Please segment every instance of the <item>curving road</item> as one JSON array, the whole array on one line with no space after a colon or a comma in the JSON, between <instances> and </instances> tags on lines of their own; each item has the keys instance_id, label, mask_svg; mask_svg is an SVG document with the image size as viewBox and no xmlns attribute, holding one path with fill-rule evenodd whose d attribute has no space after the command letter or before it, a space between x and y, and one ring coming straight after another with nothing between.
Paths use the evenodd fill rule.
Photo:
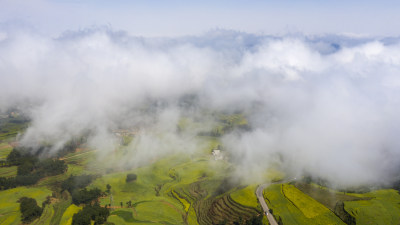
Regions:
<instances>
[{"instance_id":1,"label":"curving road","mask_svg":"<svg viewBox=\"0 0 400 225\"><path fill-rule=\"evenodd\" d=\"M263 184L259 185L256 191L256 195L263 209L265 215L266 214L268 220L270 225L278 225L278 224L275 219L271 213L269 213L269 209L266 203L263 195L263 191L266 187L270 185L272 183L266 183L268 184Z\"/></svg>"},{"instance_id":2,"label":"curving road","mask_svg":"<svg viewBox=\"0 0 400 225\"><path fill-rule=\"evenodd\" d=\"M269 209L265 201L263 194L263 190L271 184L277 184L286 183L297 179L295 178L293 179L283 180L281 181L269 183L267 183L259 185L256 191L256 195L263 209L265 215L266 215L270 225L278 225L277 221L275 219L271 213L269 213Z\"/></svg>"}]
</instances>

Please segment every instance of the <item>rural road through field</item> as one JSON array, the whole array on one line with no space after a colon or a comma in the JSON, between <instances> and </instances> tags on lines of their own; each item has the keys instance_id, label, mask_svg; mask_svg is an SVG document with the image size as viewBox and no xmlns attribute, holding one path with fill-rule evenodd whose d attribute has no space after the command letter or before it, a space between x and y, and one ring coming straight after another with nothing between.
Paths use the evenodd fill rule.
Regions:
<instances>
[{"instance_id":1,"label":"rural road through field","mask_svg":"<svg viewBox=\"0 0 400 225\"><path fill-rule=\"evenodd\" d=\"M270 185L272 183L266 183L268 184L263 184L259 185L256 191L256 194L259 201L263 209L264 213L268 212L268 214L266 215L269 222L269 224L274 225L278 225L278 224L275 219L271 213L269 213L269 208L268 207L263 196L263 191L266 187Z\"/></svg>"},{"instance_id":2,"label":"rural road through field","mask_svg":"<svg viewBox=\"0 0 400 225\"><path fill-rule=\"evenodd\" d=\"M277 221L275 219L271 213L270 214L269 209L265 201L263 194L263 190L267 187L272 184L279 184L289 182L297 179L295 178L293 179L285 180L276 182L268 183L263 184L259 185L256 191L256 195L263 209L265 215L268 211L268 214L266 215L270 225L278 225Z\"/></svg>"}]
</instances>

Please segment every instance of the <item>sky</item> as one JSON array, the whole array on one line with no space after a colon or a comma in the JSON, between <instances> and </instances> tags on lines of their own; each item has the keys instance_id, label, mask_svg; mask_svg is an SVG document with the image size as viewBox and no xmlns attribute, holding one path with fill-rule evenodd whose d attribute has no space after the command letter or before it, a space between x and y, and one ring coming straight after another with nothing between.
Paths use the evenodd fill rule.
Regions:
<instances>
[{"instance_id":1,"label":"sky","mask_svg":"<svg viewBox=\"0 0 400 225\"><path fill-rule=\"evenodd\" d=\"M17 24L31 27L47 35L58 35L66 30L75 30L95 26L108 26L126 31L133 35L144 36L172 36L201 34L213 29L230 29L244 32L273 35L290 33L321 34L331 33L353 35L398 36L400 32L397 28L400 24L400 3L394 0L372 1L354 0L350 1L284 0L252 0L186 1L177 0L169 1L154 0L144 1L129 1L123 0L111 1L99 0L74 1L56 0L0 0L0 23L8 25Z\"/></svg>"}]
</instances>

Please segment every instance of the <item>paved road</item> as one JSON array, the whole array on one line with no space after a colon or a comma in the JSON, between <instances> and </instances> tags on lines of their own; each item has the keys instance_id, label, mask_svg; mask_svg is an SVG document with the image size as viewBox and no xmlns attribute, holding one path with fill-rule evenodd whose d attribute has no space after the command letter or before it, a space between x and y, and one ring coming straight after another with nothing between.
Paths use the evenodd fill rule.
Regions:
<instances>
[{"instance_id":1,"label":"paved road","mask_svg":"<svg viewBox=\"0 0 400 225\"><path fill-rule=\"evenodd\" d=\"M269 224L274 225L278 225L278 224L275 219L271 213L269 213L269 209L267 205L263 196L263 191L266 187L270 185L272 183L269 183L265 184L259 185L256 191L256 194L259 201L264 211L264 215L267 211L268 212L267 217L268 221L269 219Z\"/></svg>"},{"instance_id":2,"label":"paved road","mask_svg":"<svg viewBox=\"0 0 400 225\"><path fill-rule=\"evenodd\" d=\"M295 178L291 179L289 179L271 183L267 183L259 185L256 191L256 195L263 209L264 213L268 212L267 217L267 218L269 221L270 225L278 225L277 221L275 219L271 213L269 213L269 209L265 201L263 194L263 190L271 184L277 184L286 183L297 179Z\"/></svg>"}]
</instances>

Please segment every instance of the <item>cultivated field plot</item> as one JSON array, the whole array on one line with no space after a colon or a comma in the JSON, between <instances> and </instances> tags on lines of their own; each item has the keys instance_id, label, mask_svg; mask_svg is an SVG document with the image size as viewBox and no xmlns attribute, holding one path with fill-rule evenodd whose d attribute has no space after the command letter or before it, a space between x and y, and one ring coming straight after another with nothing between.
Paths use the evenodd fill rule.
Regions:
<instances>
[{"instance_id":1,"label":"cultivated field plot","mask_svg":"<svg viewBox=\"0 0 400 225\"><path fill-rule=\"evenodd\" d=\"M39 206L45 200L47 196L51 196L51 191L45 188L23 187L15 188L3 191L0 191L0 224L9 225L16 225L21 224L21 214L19 210L19 204L17 201L22 197L28 197L35 198Z\"/></svg>"},{"instance_id":2,"label":"cultivated field plot","mask_svg":"<svg viewBox=\"0 0 400 225\"><path fill-rule=\"evenodd\" d=\"M238 189L237 186L225 186L224 180L230 173L231 165L225 161L216 161L210 158L210 150L206 151L199 150L202 154L191 155L176 154L158 160L149 165L127 171L110 173L96 179L90 187L106 188L107 183L111 185L111 196L100 199L102 205L111 204L113 211L108 219L117 224L144 224L148 223L155 224L208 224L212 221L232 221L242 219L247 220L261 213L254 191L256 186L243 187ZM126 182L126 175L132 173L137 175L137 181ZM212 138L209 145L217 145ZM130 200L133 207L126 206Z\"/></svg>"},{"instance_id":3,"label":"cultivated field plot","mask_svg":"<svg viewBox=\"0 0 400 225\"><path fill-rule=\"evenodd\" d=\"M363 194L351 194L357 197L364 198L371 198L371 200L351 201L345 202L345 209L356 218L357 224L373 224L392 225L399 224L400 218L400 196L397 190L388 189L386 190L378 190Z\"/></svg>"},{"instance_id":4,"label":"cultivated field plot","mask_svg":"<svg viewBox=\"0 0 400 225\"><path fill-rule=\"evenodd\" d=\"M258 185L250 185L246 187L235 191L231 193L231 196L233 200L243 205L256 208L260 206L258 202L257 198L255 194L255 190L256 190Z\"/></svg>"},{"instance_id":5,"label":"cultivated field plot","mask_svg":"<svg viewBox=\"0 0 400 225\"><path fill-rule=\"evenodd\" d=\"M15 118L1 118L0 121L0 141L4 141L14 139L15 136L19 133L23 132L27 127L29 123L27 119L19 117Z\"/></svg>"},{"instance_id":6,"label":"cultivated field plot","mask_svg":"<svg viewBox=\"0 0 400 225\"><path fill-rule=\"evenodd\" d=\"M6 159L8 155L11 151L13 147L7 143L0 143L0 161L2 160L6 160Z\"/></svg>"},{"instance_id":7,"label":"cultivated field plot","mask_svg":"<svg viewBox=\"0 0 400 225\"><path fill-rule=\"evenodd\" d=\"M281 218L284 224L344 224L333 212L337 202L344 202L345 211L356 219L356 224L399 224L400 218L400 194L395 190L389 189L379 190L361 194L347 193L339 192L314 184L296 183L295 185L287 184L272 184L264 190L264 196L268 205L273 209L273 213L277 219Z\"/></svg>"},{"instance_id":8,"label":"cultivated field plot","mask_svg":"<svg viewBox=\"0 0 400 225\"><path fill-rule=\"evenodd\" d=\"M17 175L17 166L11 166L9 167L1 167L0 170L0 177L13 177Z\"/></svg>"},{"instance_id":9,"label":"cultivated field plot","mask_svg":"<svg viewBox=\"0 0 400 225\"><path fill-rule=\"evenodd\" d=\"M272 184L264 190L264 196L269 207L273 209L273 213L278 221L281 217L283 224L345 224L337 217L327 208L310 197L303 193L292 185L284 184Z\"/></svg>"}]
</instances>

